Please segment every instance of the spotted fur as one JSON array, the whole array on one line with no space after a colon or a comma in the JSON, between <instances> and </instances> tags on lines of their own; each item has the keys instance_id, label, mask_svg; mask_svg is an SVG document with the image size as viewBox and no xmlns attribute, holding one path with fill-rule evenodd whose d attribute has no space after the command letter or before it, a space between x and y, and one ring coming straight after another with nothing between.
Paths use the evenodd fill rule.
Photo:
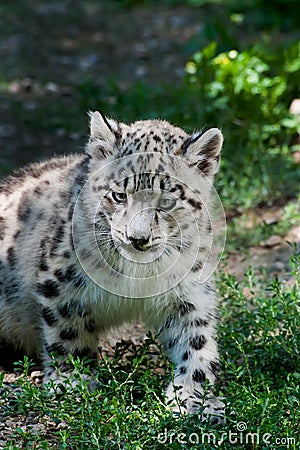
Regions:
<instances>
[{"instance_id":1,"label":"spotted fur","mask_svg":"<svg viewBox=\"0 0 300 450\"><path fill-rule=\"evenodd\" d=\"M13 345L28 354L42 357L45 369L45 381L57 375L48 367L51 352L55 352L63 363L65 356L69 354L96 358L99 334L122 322L143 319L148 327L157 333L169 356L176 364L174 381L166 390L175 410L182 409L190 413L198 412L201 402L202 384L207 381L213 385L219 366L215 336L216 298L211 277L206 283L199 281L199 274L212 269L212 260L205 258L212 228L205 211L205 204L210 202L211 182L218 169L222 139L220 131L216 129L190 135L166 122L157 120L141 121L128 125L111 120L97 112L91 115L91 134L85 153L54 159L30 166L4 181L0 189L0 343ZM172 288L162 279L159 293L148 295L155 283L148 275L157 275L179 252L185 263L190 263L190 250L194 248L195 235L192 226L193 217L202 240L188 274L182 279L174 281ZM118 289L117 294L103 286L104 260L99 257L99 247L103 256L114 270L113 283ZM221 415L223 404L211 395L205 404L207 414ZM182 180L186 180L190 172L199 178L198 191L189 190ZM119 273L126 270L131 277L140 276L144 280L134 289L130 276L127 283L121 282ZM155 262L144 260L152 251L156 255ZM183 160L188 173L178 161ZM136 259L135 263L130 262L132 254ZM173 386L180 386L176 395ZM166 251L159 255L160 248Z\"/></svg>"}]
</instances>

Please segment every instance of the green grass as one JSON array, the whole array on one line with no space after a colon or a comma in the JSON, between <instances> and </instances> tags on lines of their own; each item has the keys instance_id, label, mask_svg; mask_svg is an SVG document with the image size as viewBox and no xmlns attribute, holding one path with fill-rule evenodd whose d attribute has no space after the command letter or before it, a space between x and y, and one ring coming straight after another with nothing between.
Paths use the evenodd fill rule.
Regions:
<instances>
[{"instance_id":1,"label":"green grass","mask_svg":"<svg viewBox=\"0 0 300 450\"><path fill-rule=\"evenodd\" d=\"M250 270L239 284L233 276L224 273L219 276L218 284L222 300L222 319L219 332L223 371L217 390L226 397L227 411L227 425L213 428L201 421L201 413L197 416L180 416L175 418L165 405L163 390L171 376L171 367L150 336L144 345L137 347L124 342L117 345L114 358L101 358L98 371L99 388L91 393L81 374L89 372L88 364L83 365L79 360L73 360L74 370L72 380L66 382L62 392L56 394L32 385L27 376L30 364L27 358L24 364L24 376L19 379L17 384L20 389L2 388L2 409L0 413L2 422L7 416L16 419L36 414L40 422L48 427L45 435L27 429L17 428L10 438L6 449L34 448L39 449L86 449L161 449L166 439L166 448L180 449L185 448L194 449L199 448L197 442L204 443L206 449L231 449L237 434L239 440L235 448L243 449L258 448L263 449L298 448L299 442L300 400L299 379L299 284L300 255L295 253L291 260L291 272L295 278L294 285L287 284L282 280L269 280L262 274L257 276ZM258 445L252 447L249 433L257 433L252 437ZM275 439L289 440L289 445L282 445ZM73 380L77 381L77 387L70 385ZM240 431L243 426L247 428L244 432ZM246 287L248 298L244 294Z\"/></svg>"}]
</instances>

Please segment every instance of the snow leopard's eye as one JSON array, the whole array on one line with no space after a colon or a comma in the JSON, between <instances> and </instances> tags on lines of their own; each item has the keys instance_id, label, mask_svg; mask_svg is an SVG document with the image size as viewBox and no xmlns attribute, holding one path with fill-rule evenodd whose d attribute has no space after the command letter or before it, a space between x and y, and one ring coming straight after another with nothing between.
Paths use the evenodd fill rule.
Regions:
<instances>
[{"instance_id":1,"label":"snow leopard's eye","mask_svg":"<svg viewBox=\"0 0 300 450\"><path fill-rule=\"evenodd\" d=\"M165 197L161 197L158 204L158 209L161 210L167 211L172 209L174 208L176 204L176 200L175 198Z\"/></svg>"},{"instance_id":2,"label":"snow leopard's eye","mask_svg":"<svg viewBox=\"0 0 300 450\"><path fill-rule=\"evenodd\" d=\"M127 194L126 193L118 192L114 192L113 190L112 195L112 197L115 202L120 203L124 202L127 198Z\"/></svg>"}]
</instances>

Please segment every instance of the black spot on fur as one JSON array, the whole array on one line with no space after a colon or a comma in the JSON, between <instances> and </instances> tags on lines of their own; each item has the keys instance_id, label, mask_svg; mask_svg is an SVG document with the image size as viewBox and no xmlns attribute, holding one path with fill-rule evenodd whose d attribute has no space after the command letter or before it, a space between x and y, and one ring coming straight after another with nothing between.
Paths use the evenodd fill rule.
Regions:
<instances>
[{"instance_id":1,"label":"black spot on fur","mask_svg":"<svg viewBox=\"0 0 300 450\"><path fill-rule=\"evenodd\" d=\"M179 341L179 337L177 337L169 341L168 346L169 349L173 348L178 342Z\"/></svg>"},{"instance_id":2,"label":"black spot on fur","mask_svg":"<svg viewBox=\"0 0 300 450\"><path fill-rule=\"evenodd\" d=\"M183 302L179 304L179 311L181 315L185 315L191 312L196 310L196 306L194 304L187 302Z\"/></svg>"},{"instance_id":3,"label":"black spot on fur","mask_svg":"<svg viewBox=\"0 0 300 450\"><path fill-rule=\"evenodd\" d=\"M164 327L165 328L169 328L174 325L175 320L174 316L170 316L168 317L167 318L165 322Z\"/></svg>"},{"instance_id":4,"label":"black spot on fur","mask_svg":"<svg viewBox=\"0 0 300 450\"><path fill-rule=\"evenodd\" d=\"M203 405L202 404L202 402L198 401L193 401L193 406L195 409L199 409L199 406Z\"/></svg>"},{"instance_id":5,"label":"black spot on fur","mask_svg":"<svg viewBox=\"0 0 300 450\"><path fill-rule=\"evenodd\" d=\"M64 269L58 269L53 273L60 282L71 281L76 275L76 270L75 266L70 266L66 268L68 269L62 270Z\"/></svg>"},{"instance_id":6,"label":"black spot on fur","mask_svg":"<svg viewBox=\"0 0 300 450\"><path fill-rule=\"evenodd\" d=\"M16 260L15 251L13 247L9 247L7 251L7 259L10 267L13 268L15 267Z\"/></svg>"},{"instance_id":7,"label":"black spot on fur","mask_svg":"<svg viewBox=\"0 0 300 450\"><path fill-rule=\"evenodd\" d=\"M45 255L43 252L40 259L39 268L42 271L48 271L49 269L49 267L47 263L46 262Z\"/></svg>"},{"instance_id":8,"label":"black spot on fur","mask_svg":"<svg viewBox=\"0 0 300 450\"><path fill-rule=\"evenodd\" d=\"M220 370L220 366L218 362L214 361L211 361L209 364L210 371L216 376Z\"/></svg>"},{"instance_id":9,"label":"black spot on fur","mask_svg":"<svg viewBox=\"0 0 300 450\"><path fill-rule=\"evenodd\" d=\"M70 328L69 328L62 330L60 333L60 338L63 340L72 340L77 338L78 337L78 333L77 330Z\"/></svg>"},{"instance_id":10,"label":"black spot on fur","mask_svg":"<svg viewBox=\"0 0 300 450\"><path fill-rule=\"evenodd\" d=\"M20 228L19 230L16 231L13 237L14 240L18 240L17 239L21 232Z\"/></svg>"},{"instance_id":11,"label":"black spot on fur","mask_svg":"<svg viewBox=\"0 0 300 450\"><path fill-rule=\"evenodd\" d=\"M183 362L184 361L188 360L190 355L189 351L186 351L183 355L182 360L183 358Z\"/></svg>"},{"instance_id":12,"label":"black spot on fur","mask_svg":"<svg viewBox=\"0 0 300 450\"><path fill-rule=\"evenodd\" d=\"M164 174L165 172L165 167L161 164L159 163L156 170L155 171L156 174Z\"/></svg>"},{"instance_id":13,"label":"black spot on fur","mask_svg":"<svg viewBox=\"0 0 300 450\"><path fill-rule=\"evenodd\" d=\"M204 287L205 293L209 294L212 293L216 293L216 291L213 285L212 285L208 283L207 285L206 283Z\"/></svg>"},{"instance_id":14,"label":"black spot on fur","mask_svg":"<svg viewBox=\"0 0 300 450\"><path fill-rule=\"evenodd\" d=\"M63 257L69 259L71 256L70 252L66 250L66 251L63 252Z\"/></svg>"},{"instance_id":15,"label":"black spot on fur","mask_svg":"<svg viewBox=\"0 0 300 450\"><path fill-rule=\"evenodd\" d=\"M85 317L88 313L80 304L77 300L74 299L64 304L58 306L58 311L63 318L69 318L72 316L76 315L80 317Z\"/></svg>"},{"instance_id":16,"label":"black spot on fur","mask_svg":"<svg viewBox=\"0 0 300 450\"><path fill-rule=\"evenodd\" d=\"M205 293L209 294L210 292L211 294L211 288L207 283L204 287Z\"/></svg>"},{"instance_id":17,"label":"black spot on fur","mask_svg":"<svg viewBox=\"0 0 300 450\"><path fill-rule=\"evenodd\" d=\"M77 275L76 276L73 280L73 285L78 288L81 288L85 286L86 285L86 281L84 277L85 276Z\"/></svg>"},{"instance_id":18,"label":"black spot on fur","mask_svg":"<svg viewBox=\"0 0 300 450\"><path fill-rule=\"evenodd\" d=\"M47 378L50 378L53 373L55 370L55 368L50 368L46 373Z\"/></svg>"},{"instance_id":19,"label":"black spot on fur","mask_svg":"<svg viewBox=\"0 0 300 450\"><path fill-rule=\"evenodd\" d=\"M206 145L205 150L206 155L210 158L211 157L215 156L216 152L216 150L219 146L220 142L220 139L218 135L216 135L212 137Z\"/></svg>"},{"instance_id":20,"label":"black spot on fur","mask_svg":"<svg viewBox=\"0 0 300 450\"><path fill-rule=\"evenodd\" d=\"M70 233L69 240L70 245L73 251L75 251L75 248L73 238L73 233Z\"/></svg>"},{"instance_id":21,"label":"black spot on fur","mask_svg":"<svg viewBox=\"0 0 300 450\"><path fill-rule=\"evenodd\" d=\"M181 366L179 369L180 374L185 374L187 372L187 368L185 366Z\"/></svg>"},{"instance_id":22,"label":"black spot on fur","mask_svg":"<svg viewBox=\"0 0 300 450\"><path fill-rule=\"evenodd\" d=\"M194 391L194 396L199 399L203 400L203 393L201 394L200 392L196 391Z\"/></svg>"},{"instance_id":23,"label":"black spot on fur","mask_svg":"<svg viewBox=\"0 0 300 450\"><path fill-rule=\"evenodd\" d=\"M42 195L44 191L43 190L40 186L38 186L34 189L34 193L38 196L41 196Z\"/></svg>"},{"instance_id":24,"label":"black spot on fur","mask_svg":"<svg viewBox=\"0 0 300 450\"><path fill-rule=\"evenodd\" d=\"M198 169L202 171L204 174L208 174L210 172L211 168L211 164L209 160L208 159L204 159L197 164Z\"/></svg>"},{"instance_id":25,"label":"black spot on fur","mask_svg":"<svg viewBox=\"0 0 300 450\"><path fill-rule=\"evenodd\" d=\"M0 240L3 240L5 232L6 224L5 226L5 221L4 217L0 216Z\"/></svg>"},{"instance_id":26,"label":"black spot on fur","mask_svg":"<svg viewBox=\"0 0 300 450\"><path fill-rule=\"evenodd\" d=\"M181 185L177 184L172 188L171 187L170 192L174 192L179 196L181 200L184 200L186 198L184 189Z\"/></svg>"},{"instance_id":27,"label":"black spot on fur","mask_svg":"<svg viewBox=\"0 0 300 450\"><path fill-rule=\"evenodd\" d=\"M26 222L30 216L31 212L31 208L29 205L29 199L27 198L25 192L21 197L17 213L18 219L23 222Z\"/></svg>"},{"instance_id":28,"label":"black spot on fur","mask_svg":"<svg viewBox=\"0 0 300 450\"><path fill-rule=\"evenodd\" d=\"M87 357L95 359L96 358L96 354L91 352L90 348L89 347L85 347L81 349L76 349L73 353L73 355L75 358L78 357L82 359L82 358Z\"/></svg>"},{"instance_id":29,"label":"black spot on fur","mask_svg":"<svg viewBox=\"0 0 300 450\"><path fill-rule=\"evenodd\" d=\"M65 281L64 280L64 271L62 269L58 269L56 270L55 270L54 274L57 279L61 282Z\"/></svg>"},{"instance_id":30,"label":"black spot on fur","mask_svg":"<svg viewBox=\"0 0 300 450\"><path fill-rule=\"evenodd\" d=\"M54 352L60 355L64 355L67 354L66 350L63 345L59 342L56 342L56 343L49 345L46 346L46 350L48 354Z\"/></svg>"},{"instance_id":31,"label":"black spot on fur","mask_svg":"<svg viewBox=\"0 0 300 450\"><path fill-rule=\"evenodd\" d=\"M129 180L128 177L125 177L123 181L123 185L124 191L125 192L127 188Z\"/></svg>"},{"instance_id":32,"label":"black spot on fur","mask_svg":"<svg viewBox=\"0 0 300 450\"><path fill-rule=\"evenodd\" d=\"M48 240L47 236L46 238L41 239L40 246L41 251L39 265L39 269L42 271L48 271L49 269L46 258L46 245Z\"/></svg>"},{"instance_id":33,"label":"black spot on fur","mask_svg":"<svg viewBox=\"0 0 300 450\"><path fill-rule=\"evenodd\" d=\"M201 210L202 209L202 205L200 201L196 201L195 199L189 199L187 200L190 205L194 208L198 210Z\"/></svg>"},{"instance_id":34,"label":"black spot on fur","mask_svg":"<svg viewBox=\"0 0 300 450\"><path fill-rule=\"evenodd\" d=\"M208 326L209 322L206 320L204 320L200 318L198 318L194 319L191 323L191 326L198 327L204 327Z\"/></svg>"},{"instance_id":35,"label":"black spot on fur","mask_svg":"<svg viewBox=\"0 0 300 450\"><path fill-rule=\"evenodd\" d=\"M68 214L67 219L69 223L72 219L75 205L73 204L71 204L68 211Z\"/></svg>"},{"instance_id":36,"label":"black spot on fur","mask_svg":"<svg viewBox=\"0 0 300 450\"><path fill-rule=\"evenodd\" d=\"M61 222L57 227L55 231L55 232L50 250L50 255L51 257L55 256L57 248L62 241L64 236L65 226L65 221L63 220L61 220Z\"/></svg>"},{"instance_id":37,"label":"black spot on fur","mask_svg":"<svg viewBox=\"0 0 300 450\"><path fill-rule=\"evenodd\" d=\"M196 272L202 269L203 268L203 264L202 261L196 261L191 270L192 272Z\"/></svg>"},{"instance_id":38,"label":"black spot on fur","mask_svg":"<svg viewBox=\"0 0 300 450\"><path fill-rule=\"evenodd\" d=\"M9 303L14 301L19 297L20 285L20 281L12 275L10 275L5 281L5 283L3 287L5 300ZM2 283L0 279L0 287Z\"/></svg>"},{"instance_id":39,"label":"black spot on fur","mask_svg":"<svg viewBox=\"0 0 300 450\"><path fill-rule=\"evenodd\" d=\"M195 369L192 376L193 381L200 383L206 382L205 381L206 377L204 371L200 369Z\"/></svg>"},{"instance_id":40,"label":"black spot on fur","mask_svg":"<svg viewBox=\"0 0 300 450\"><path fill-rule=\"evenodd\" d=\"M201 350L206 343L206 339L205 336L201 335L197 335L199 336L194 337L191 339L190 340L190 344L193 349L197 350Z\"/></svg>"},{"instance_id":41,"label":"black spot on fur","mask_svg":"<svg viewBox=\"0 0 300 450\"><path fill-rule=\"evenodd\" d=\"M187 137L183 143L181 148L183 156L185 154L189 146L199 138L201 134L199 132L199 137L197 137L197 139L193 136L189 136L188 139Z\"/></svg>"},{"instance_id":42,"label":"black spot on fur","mask_svg":"<svg viewBox=\"0 0 300 450\"><path fill-rule=\"evenodd\" d=\"M70 311L69 305L67 302L66 304L60 305L58 307L58 311L63 318L70 318L72 314L71 309Z\"/></svg>"},{"instance_id":43,"label":"black spot on fur","mask_svg":"<svg viewBox=\"0 0 300 450\"><path fill-rule=\"evenodd\" d=\"M54 314L50 308L44 307L42 310L42 316L46 322L49 326L53 326L57 321L57 320Z\"/></svg>"},{"instance_id":44,"label":"black spot on fur","mask_svg":"<svg viewBox=\"0 0 300 450\"><path fill-rule=\"evenodd\" d=\"M43 283L38 283L37 286L37 292L43 295L47 298L51 298L56 297L59 295L59 287L57 283L54 280L48 279Z\"/></svg>"},{"instance_id":45,"label":"black spot on fur","mask_svg":"<svg viewBox=\"0 0 300 450\"><path fill-rule=\"evenodd\" d=\"M85 324L85 328L89 333L93 333L94 332L96 328L95 321L93 319L89 319Z\"/></svg>"},{"instance_id":46,"label":"black spot on fur","mask_svg":"<svg viewBox=\"0 0 300 450\"><path fill-rule=\"evenodd\" d=\"M211 419L210 422L210 426L213 427L217 426L220 422L220 418L219 417L215 417Z\"/></svg>"}]
</instances>

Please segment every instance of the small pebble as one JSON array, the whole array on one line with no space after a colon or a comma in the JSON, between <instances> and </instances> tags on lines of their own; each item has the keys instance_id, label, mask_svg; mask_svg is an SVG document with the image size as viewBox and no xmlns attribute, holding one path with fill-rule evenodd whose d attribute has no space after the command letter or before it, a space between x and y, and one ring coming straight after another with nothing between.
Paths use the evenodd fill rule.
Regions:
<instances>
[{"instance_id":1,"label":"small pebble","mask_svg":"<svg viewBox=\"0 0 300 450\"><path fill-rule=\"evenodd\" d=\"M263 241L259 244L262 246L270 248L279 245L283 244L282 243L282 238L278 235L274 235L265 241Z\"/></svg>"}]
</instances>

